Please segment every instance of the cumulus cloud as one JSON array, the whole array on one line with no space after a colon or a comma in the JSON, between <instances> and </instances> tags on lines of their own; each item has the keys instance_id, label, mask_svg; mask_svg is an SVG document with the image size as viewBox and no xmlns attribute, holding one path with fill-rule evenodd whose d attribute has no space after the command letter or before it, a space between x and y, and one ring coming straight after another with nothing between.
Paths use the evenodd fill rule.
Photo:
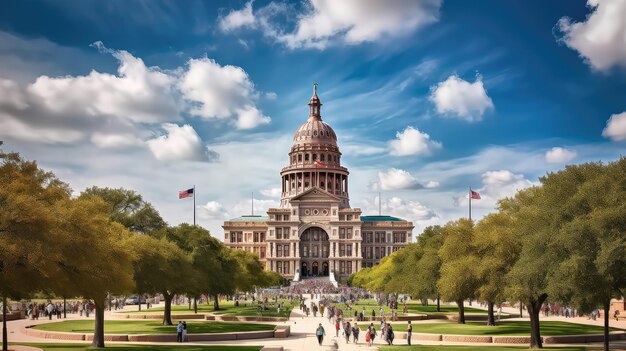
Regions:
<instances>
[{"instance_id":1,"label":"cumulus cloud","mask_svg":"<svg viewBox=\"0 0 626 351\"><path fill-rule=\"evenodd\" d=\"M273 208L278 208L280 203L276 200L270 199L254 199L254 215L267 215L268 209ZM244 200L239 202L234 205L232 211L232 215L235 216L250 215L252 210L251 204L251 200Z\"/></svg>"},{"instance_id":2,"label":"cumulus cloud","mask_svg":"<svg viewBox=\"0 0 626 351\"><path fill-rule=\"evenodd\" d=\"M218 19L219 26L224 32L244 27L259 27L266 37L283 44L292 49L301 48L313 48L322 49L334 43L355 44L378 41L384 38L405 35L434 22L438 21L442 0L351 0L336 1L332 0L308 0L305 4L303 13L289 13L289 17L298 18L294 28L288 29L282 28L277 17L288 13L287 6L277 2L273 2L253 13L252 2L247 2L243 9L232 11L227 15Z\"/></svg>"},{"instance_id":3,"label":"cumulus cloud","mask_svg":"<svg viewBox=\"0 0 626 351\"><path fill-rule=\"evenodd\" d=\"M417 201L405 200L396 196L386 199L382 198L381 205L382 214L385 215L395 216L412 221L426 221L437 217L435 211ZM364 199L364 214L367 215L378 214L379 204L379 198L377 196L372 199Z\"/></svg>"},{"instance_id":4,"label":"cumulus cloud","mask_svg":"<svg viewBox=\"0 0 626 351\"><path fill-rule=\"evenodd\" d=\"M200 217L208 219L223 219L228 218L228 212L224 208L222 204L216 201L208 201L205 205L199 206L201 211L200 212Z\"/></svg>"},{"instance_id":5,"label":"cumulus cloud","mask_svg":"<svg viewBox=\"0 0 626 351\"><path fill-rule=\"evenodd\" d=\"M422 132L411 126L407 126L404 131L398 132L396 134L396 139L389 141L390 153L392 155L398 156L419 155L430 155L432 152L441 148L441 143L430 139L429 134Z\"/></svg>"},{"instance_id":6,"label":"cumulus cloud","mask_svg":"<svg viewBox=\"0 0 626 351\"><path fill-rule=\"evenodd\" d=\"M240 129L249 129L268 123L272 120L260 112L255 105L254 101L258 98L258 93L254 90L254 85L245 71L240 67L228 65L224 66L219 65L216 61L208 58L188 60L188 68L180 82L180 88L185 98L192 103L190 114L207 119L236 117L236 126Z\"/></svg>"},{"instance_id":7,"label":"cumulus cloud","mask_svg":"<svg viewBox=\"0 0 626 351\"><path fill-rule=\"evenodd\" d=\"M250 129L270 122L270 117L266 116L255 106L259 94L245 71L237 66L223 66L207 58L189 60L187 67L168 70L146 66L143 60L123 50L114 50L107 48L99 41L91 45L103 53L115 57L119 64L116 74L99 72L93 69L88 75L54 77L43 75L36 78L34 82L23 85L11 80L0 78L0 136L40 143L72 143L88 140L100 147L107 148L115 147L119 148L139 145L151 129L164 123L180 122L185 112L204 118L222 118L232 120L231 125L239 129Z\"/></svg>"},{"instance_id":8,"label":"cumulus cloud","mask_svg":"<svg viewBox=\"0 0 626 351\"><path fill-rule=\"evenodd\" d=\"M255 17L252 8L253 0L247 2L243 8L239 10L234 10L230 11L227 15L219 18L218 23L219 27L222 31L227 32L238 29L244 27L253 27L255 24Z\"/></svg>"},{"instance_id":9,"label":"cumulus cloud","mask_svg":"<svg viewBox=\"0 0 626 351\"><path fill-rule=\"evenodd\" d=\"M588 0L587 6L592 10L584 22L574 22L568 17L561 18L557 24L557 28L564 36L559 39L570 48L577 51L582 58L595 70L605 71L614 66L620 66L626 69L626 1L620 0Z\"/></svg>"},{"instance_id":10,"label":"cumulus cloud","mask_svg":"<svg viewBox=\"0 0 626 351\"><path fill-rule=\"evenodd\" d=\"M453 74L444 81L439 83L431 88L430 100L436 105L437 112L445 116L449 116L465 120L470 122L481 121L484 113L489 110L493 110L494 106L492 100L487 94L480 76L472 83L466 81Z\"/></svg>"},{"instance_id":11,"label":"cumulus cloud","mask_svg":"<svg viewBox=\"0 0 626 351\"><path fill-rule=\"evenodd\" d=\"M601 135L612 140L617 141L621 141L626 140L626 111L621 113L611 115Z\"/></svg>"},{"instance_id":12,"label":"cumulus cloud","mask_svg":"<svg viewBox=\"0 0 626 351\"><path fill-rule=\"evenodd\" d=\"M527 179L521 174L515 174L508 170L500 170L498 171L489 171L482 174L482 187L474 190L480 193L482 199L472 201L472 206L484 208L494 208L498 200L515 195L516 192L536 184ZM467 193L457 198L457 203L461 206L468 206L468 195Z\"/></svg>"},{"instance_id":13,"label":"cumulus cloud","mask_svg":"<svg viewBox=\"0 0 626 351\"><path fill-rule=\"evenodd\" d=\"M545 158L546 162L551 163L564 163L572 160L577 157L577 152L566 148L558 147L554 147L545 153Z\"/></svg>"},{"instance_id":14,"label":"cumulus cloud","mask_svg":"<svg viewBox=\"0 0 626 351\"><path fill-rule=\"evenodd\" d=\"M203 144L201 139L192 126L188 125L179 126L175 124L166 123L161 126L167 133L147 141L148 147L156 159L164 161L178 160L189 161L215 161L220 157L217 153L208 149Z\"/></svg>"},{"instance_id":15,"label":"cumulus cloud","mask_svg":"<svg viewBox=\"0 0 626 351\"><path fill-rule=\"evenodd\" d=\"M282 189L279 187L275 188L273 188L261 190L261 194L267 197L275 198L279 198L280 197L282 193Z\"/></svg>"},{"instance_id":16,"label":"cumulus cloud","mask_svg":"<svg viewBox=\"0 0 626 351\"><path fill-rule=\"evenodd\" d=\"M440 185L435 181L429 181L425 183L418 182L418 179L405 170L395 168L391 168L383 172L378 172L378 180L372 184L373 190L390 190L413 189L434 188Z\"/></svg>"}]
</instances>

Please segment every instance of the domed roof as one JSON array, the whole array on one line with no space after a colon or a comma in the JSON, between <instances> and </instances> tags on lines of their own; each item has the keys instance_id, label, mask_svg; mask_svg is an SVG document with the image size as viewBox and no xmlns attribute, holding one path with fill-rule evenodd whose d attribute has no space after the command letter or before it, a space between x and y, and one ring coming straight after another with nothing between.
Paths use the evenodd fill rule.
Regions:
<instances>
[{"instance_id":1,"label":"domed roof","mask_svg":"<svg viewBox=\"0 0 626 351\"><path fill-rule=\"evenodd\" d=\"M321 120L321 107L322 103L316 93L317 83L314 83L314 92L308 104L310 107L310 112L308 120L297 129L293 140L294 144L314 143L319 144L329 144L336 145L337 139L335 132L328 124Z\"/></svg>"}]
</instances>

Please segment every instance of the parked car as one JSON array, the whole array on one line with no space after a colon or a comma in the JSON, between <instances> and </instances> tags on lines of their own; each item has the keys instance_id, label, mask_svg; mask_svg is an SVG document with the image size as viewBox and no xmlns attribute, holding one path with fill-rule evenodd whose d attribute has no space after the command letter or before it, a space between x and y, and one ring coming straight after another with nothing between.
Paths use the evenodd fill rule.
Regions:
<instances>
[{"instance_id":1,"label":"parked car","mask_svg":"<svg viewBox=\"0 0 626 351\"><path fill-rule=\"evenodd\" d=\"M146 303L146 299L143 297L140 298L136 296L131 296L126 299L125 302L126 305L138 305L139 303L144 304Z\"/></svg>"}]
</instances>

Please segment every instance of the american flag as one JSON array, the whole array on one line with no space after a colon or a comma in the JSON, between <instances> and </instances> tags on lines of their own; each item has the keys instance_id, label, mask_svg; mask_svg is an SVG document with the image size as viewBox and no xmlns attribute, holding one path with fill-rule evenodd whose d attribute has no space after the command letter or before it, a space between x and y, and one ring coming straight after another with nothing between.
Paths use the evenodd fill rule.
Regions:
<instances>
[{"instance_id":1,"label":"american flag","mask_svg":"<svg viewBox=\"0 0 626 351\"><path fill-rule=\"evenodd\" d=\"M191 187L190 189L179 191L179 199L187 198L188 197L193 197L194 191L193 187L192 189Z\"/></svg>"},{"instance_id":2,"label":"american flag","mask_svg":"<svg viewBox=\"0 0 626 351\"><path fill-rule=\"evenodd\" d=\"M323 163L319 161L315 161L314 163L316 167L324 167L327 166Z\"/></svg>"},{"instance_id":3,"label":"american flag","mask_svg":"<svg viewBox=\"0 0 626 351\"><path fill-rule=\"evenodd\" d=\"M470 195L471 199L481 199L481 197L479 193L472 190L470 190Z\"/></svg>"}]
</instances>

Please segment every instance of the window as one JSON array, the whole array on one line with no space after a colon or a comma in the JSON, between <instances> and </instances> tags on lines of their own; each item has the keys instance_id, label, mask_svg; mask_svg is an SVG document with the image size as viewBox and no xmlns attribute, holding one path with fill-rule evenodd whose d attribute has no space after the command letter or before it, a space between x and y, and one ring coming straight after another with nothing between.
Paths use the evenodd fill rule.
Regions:
<instances>
[{"instance_id":1,"label":"window","mask_svg":"<svg viewBox=\"0 0 626 351\"><path fill-rule=\"evenodd\" d=\"M340 263L340 272L341 274L345 274L345 270L346 262L342 261Z\"/></svg>"},{"instance_id":2,"label":"window","mask_svg":"<svg viewBox=\"0 0 626 351\"><path fill-rule=\"evenodd\" d=\"M346 244L346 253L348 257L351 257L352 255L352 244Z\"/></svg>"},{"instance_id":3,"label":"window","mask_svg":"<svg viewBox=\"0 0 626 351\"><path fill-rule=\"evenodd\" d=\"M312 160L315 161L317 160L317 154L314 153L312 156Z\"/></svg>"},{"instance_id":4,"label":"window","mask_svg":"<svg viewBox=\"0 0 626 351\"><path fill-rule=\"evenodd\" d=\"M290 249L288 244L286 245L284 245L284 252L283 252L285 257L289 257L290 255Z\"/></svg>"},{"instance_id":5,"label":"window","mask_svg":"<svg viewBox=\"0 0 626 351\"><path fill-rule=\"evenodd\" d=\"M347 274L351 274L352 272L352 263L353 262L350 261L346 262L346 272Z\"/></svg>"},{"instance_id":6,"label":"window","mask_svg":"<svg viewBox=\"0 0 626 351\"><path fill-rule=\"evenodd\" d=\"M322 154L320 156L320 161L324 162L325 160L325 156L326 155Z\"/></svg>"},{"instance_id":7,"label":"window","mask_svg":"<svg viewBox=\"0 0 626 351\"><path fill-rule=\"evenodd\" d=\"M312 257L319 257L319 246L317 245L313 245L312 248Z\"/></svg>"},{"instance_id":8,"label":"window","mask_svg":"<svg viewBox=\"0 0 626 351\"><path fill-rule=\"evenodd\" d=\"M304 245L303 248L303 257L308 257L308 245Z\"/></svg>"},{"instance_id":9,"label":"window","mask_svg":"<svg viewBox=\"0 0 626 351\"><path fill-rule=\"evenodd\" d=\"M277 245L277 255L275 256L280 257L284 256L283 255L283 246L281 245Z\"/></svg>"},{"instance_id":10,"label":"window","mask_svg":"<svg viewBox=\"0 0 626 351\"><path fill-rule=\"evenodd\" d=\"M344 239L346 238L345 229L346 228L340 228L339 231L339 239Z\"/></svg>"},{"instance_id":11,"label":"window","mask_svg":"<svg viewBox=\"0 0 626 351\"><path fill-rule=\"evenodd\" d=\"M348 239L352 239L352 228L347 228L346 231L346 238Z\"/></svg>"},{"instance_id":12,"label":"window","mask_svg":"<svg viewBox=\"0 0 626 351\"><path fill-rule=\"evenodd\" d=\"M298 162L302 162L302 155L300 154L298 154Z\"/></svg>"},{"instance_id":13,"label":"window","mask_svg":"<svg viewBox=\"0 0 626 351\"><path fill-rule=\"evenodd\" d=\"M281 261L278 261L276 262L277 266L277 272L280 274L284 273L283 272L282 270L283 266Z\"/></svg>"},{"instance_id":14,"label":"window","mask_svg":"<svg viewBox=\"0 0 626 351\"><path fill-rule=\"evenodd\" d=\"M379 247L375 247L374 253L375 252L374 258L376 259L380 259L380 249Z\"/></svg>"},{"instance_id":15,"label":"window","mask_svg":"<svg viewBox=\"0 0 626 351\"><path fill-rule=\"evenodd\" d=\"M346 251L345 244L339 244L339 249L340 253L339 256L341 257L345 257Z\"/></svg>"},{"instance_id":16,"label":"window","mask_svg":"<svg viewBox=\"0 0 626 351\"><path fill-rule=\"evenodd\" d=\"M324 245L322 247L322 257L328 257L329 255L329 247Z\"/></svg>"},{"instance_id":17,"label":"window","mask_svg":"<svg viewBox=\"0 0 626 351\"><path fill-rule=\"evenodd\" d=\"M284 215L284 219L285 221L289 221L289 215Z\"/></svg>"},{"instance_id":18,"label":"window","mask_svg":"<svg viewBox=\"0 0 626 351\"><path fill-rule=\"evenodd\" d=\"M285 263L284 261L284 265L283 269L285 274L289 274L290 272L290 265L288 261L286 261Z\"/></svg>"},{"instance_id":19,"label":"window","mask_svg":"<svg viewBox=\"0 0 626 351\"><path fill-rule=\"evenodd\" d=\"M265 247L261 247L260 250L260 258L265 258L266 256L266 249Z\"/></svg>"},{"instance_id":20,"label":"window","mask_svg":"<svg viewBox=\"0 0 626 351\"><path fill-rule=\"evenodd\" d=\"M276 228L276 239L282 239L282 228Z\"/></svg>"},{"instance_id":21,"label":"window","mask_svg":"<svg viewBox=\"0 0 626 351\"><path fill-rule=\"evenodd\" d=\"M309 154L305 154L305 161L309 161Z\"/></svg>"}]
</instances>

